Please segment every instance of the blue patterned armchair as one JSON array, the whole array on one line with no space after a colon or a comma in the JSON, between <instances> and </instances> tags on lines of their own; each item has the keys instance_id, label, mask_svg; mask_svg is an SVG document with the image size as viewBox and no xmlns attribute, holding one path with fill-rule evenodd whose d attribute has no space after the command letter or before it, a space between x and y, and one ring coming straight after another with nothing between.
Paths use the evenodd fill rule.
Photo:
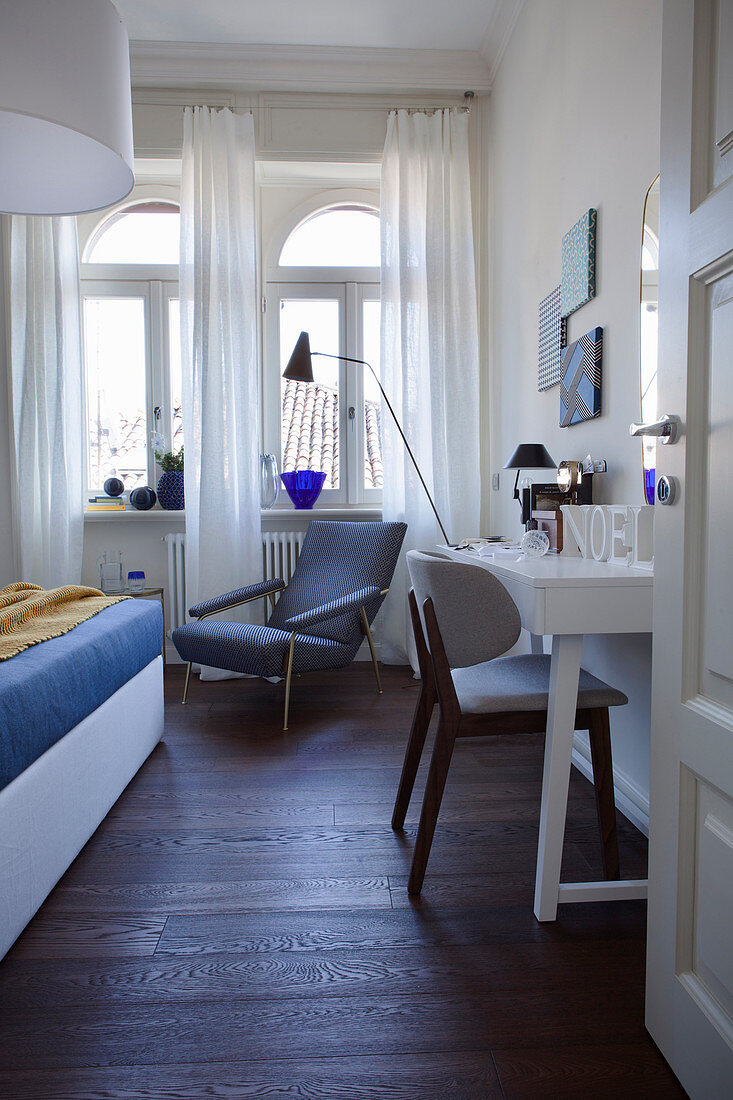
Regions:
<instances>
[{"instance_id":1,"label":"blue patterned armchair","mask_svg":"<svg viewBox=\"0 0 733 1100\"><path fill-rule=\"evenodd\" d=\"M343 668L352 663L364 636L368 639L379 693L382 689L370 628L389 588L407 527L401 522L334 522L313 520L307 532L289 585L278 579L253 584L203 602L188 610L195 620L173 631L172 639L187 668L182 702L186 702L192 662L262 677L285 676L284 730L287 730L292 673ZM222 620L202 621L214 615L253 600L269 597L273 600L280 593L266 627Z\"/></svg>"}]
</instances>

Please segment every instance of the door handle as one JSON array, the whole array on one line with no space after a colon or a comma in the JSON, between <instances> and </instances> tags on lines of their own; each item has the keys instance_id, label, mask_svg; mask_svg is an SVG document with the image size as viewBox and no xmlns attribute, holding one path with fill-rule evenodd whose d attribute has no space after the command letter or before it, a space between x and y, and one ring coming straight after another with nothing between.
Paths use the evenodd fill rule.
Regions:
<instances>
[{"instance_id":1,"label":"door handle","mask_svg":"<svg viewBox=\"0 0 733 1100\"><path fill-rule=\"evenodd\" d=\"M679 439L680 421L679 417L663 414L657 421L645 424L632 423L628 429L631 436L657 436L662 444L675 443Z\"/></svg>"}]
</instances>

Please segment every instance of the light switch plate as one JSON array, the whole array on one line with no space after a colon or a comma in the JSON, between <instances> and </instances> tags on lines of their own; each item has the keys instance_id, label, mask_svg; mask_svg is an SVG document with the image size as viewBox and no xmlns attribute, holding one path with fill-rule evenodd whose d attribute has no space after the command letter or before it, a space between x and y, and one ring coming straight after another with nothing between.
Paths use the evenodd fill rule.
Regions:
<instances>
[{"instance_id":1,"label":"light switch plate","mask_svg":"<svg viewBox=\"0 0 733 1100\"><path fill-rule=\"evenodd\" d=\"M500 487L500 474L496 473L492 475L492 490L498 491Z\"/></svg>"}]
</instances>

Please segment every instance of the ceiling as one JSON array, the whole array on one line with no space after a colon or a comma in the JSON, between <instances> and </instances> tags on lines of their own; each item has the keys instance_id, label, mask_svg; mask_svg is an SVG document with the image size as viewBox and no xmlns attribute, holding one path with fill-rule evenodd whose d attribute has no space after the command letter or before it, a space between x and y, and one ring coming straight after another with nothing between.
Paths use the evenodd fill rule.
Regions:
<instances>
[{"instance_id":1,"label":"ceiling","mask_svg":"<svg viewBox=\"0 0 733 1100\"><path fill-rule=\"evenodd\" d=\"M478 51L484 47L495 19L499 0L114 0L132 41L357 47Z\"/></svg>"}]
</instances>

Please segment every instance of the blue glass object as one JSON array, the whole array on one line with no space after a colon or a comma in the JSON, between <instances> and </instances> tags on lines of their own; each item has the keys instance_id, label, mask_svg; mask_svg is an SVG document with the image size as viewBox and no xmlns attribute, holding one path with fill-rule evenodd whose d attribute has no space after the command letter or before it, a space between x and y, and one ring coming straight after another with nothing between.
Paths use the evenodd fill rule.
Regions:
<instances>
[{"instance_id":1,"label":"blue glass object","mask_svg":"<svg viewBox=\"0 0 733 1100\"><path fill-rule=\"evenodd\" d=\"M145 588L145 575L144 571L129 571L127 575L128 583L128 588L131 593L136 593L143 592Z\"/></svg>"},{"instance_id":2,"label":"blue glass object","mask_svg":"<svg viewBox=\"0 0 733 1100\"><path fill-rule=\"evenodd\" d=\"M157 492L159 503L164 510L183 510L185 506L184 495L184 471L169 471L162 474L157 485Z\"/></svg>"},{"instance_id":3,"label":"blue glass object","mask_svg":"<svg viewBox=\"0 0 733 1100\"><path fill-rule=\"evenodd\" d=\"M124 490L124 484L122 480L116 477L111 477L106 479L103 487L106 494L112 497L119 497Z\"/></svg>"},{"instance_id":4,"label":"blue glass object","mask_svg":"<svg viewBox=\"0 0 733 1100\"><path fill-rule=\"evenodd\" d=\"M134 509L143 511L148 510L154 506L157 499L155 491L150 486L140 486L131 491L130 496L130 504Z\"/></svg>"},{"instance_id":5,"label":"blue glass object","mask_svg":"<svg viewBox=\"0 0 733 1100\"><path fill-rule=\"evenodd\" d=\"M282 473L280 477L296 509L311 509L320 494L324 484L326 476L325 472L313 470L298 470Z\"/></svg>"},{"instance_id":6,"label":"blue glass object","mask_svg":"<svg viewBox=\"0 0 733 1100\"><path fill-rule=\"evenodd\" d=\"M644 471L645 494L647 505L655 505L655 468L645 468Z\"/></svg>"}]
</instances>

